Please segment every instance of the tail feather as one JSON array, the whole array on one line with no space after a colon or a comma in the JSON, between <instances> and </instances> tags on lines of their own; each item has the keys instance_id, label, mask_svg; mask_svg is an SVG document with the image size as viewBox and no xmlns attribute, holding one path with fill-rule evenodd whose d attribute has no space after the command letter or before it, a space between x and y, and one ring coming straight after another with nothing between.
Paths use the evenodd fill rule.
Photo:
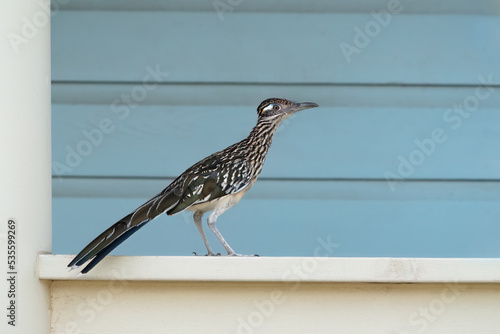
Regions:
<instances>
[{"instance_id":1,"label":"tail feather","mask_svg":"<svg viewBox=\"0 0 500 334\"><path fill-rule=\"evenodd\" d=\"M130 214L113 225L102 233L86 246L68 265L68 267L79 267L102 252L108 250L106 254L115 248L128 237L150 220L146 220L138 224L131 224L131 219L134 214Z\"/></svg>"},{"instance_id":2,"label":"tail feather","mask_svg":"<svg viewBox=\"0 0 500 334\"><path fill-rule=\"evenodd\" d=\"M102 233L85 247L68 265L68 267L78 267L90 260L93 260L80 272L84 274L91 270L96 265L107 255L129 237L154 218L168 209L178 201L178 197L168 194L162 193L148 201L133 212L116 223Z\"/></svg>"},{"instance_id":3,"label":"tail feather","mask_svg":"<svg viewBox=\"0 0 500 334\"><path fill-rule=\"evenodd\" d=\"M122 234L106 246L96 253L95 257L92 260L81 272L83 275L89 271L103 259L107 255L124 241L148 222L149 220L144 222L129 229Z\"/></svg>"}]
</instances>

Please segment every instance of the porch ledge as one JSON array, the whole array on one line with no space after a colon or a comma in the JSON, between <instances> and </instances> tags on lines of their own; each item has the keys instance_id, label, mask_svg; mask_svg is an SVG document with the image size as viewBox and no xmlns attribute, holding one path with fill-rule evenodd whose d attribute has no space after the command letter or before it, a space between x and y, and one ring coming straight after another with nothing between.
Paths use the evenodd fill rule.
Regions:
<instances>
[{"instance_id":1,"label":"porch ledge","mask_svg":"<svg viewBox=\"0 0 500 334\"><path fill-rule=\"evenodd\" d=\"M500 259L480 258L382 258L296 257L202 257L188 256L184 257L158 256L109 256L88 274L80 275L77 269L68 272L66 265L73 259L73 255L62 255L40 254L38 261L38 275L40 279L51 280L117 280L148 281L249 282L327 282L402 283L441 283L446 282L469 283L500 283Z\"/></svg>"}]
</instances>

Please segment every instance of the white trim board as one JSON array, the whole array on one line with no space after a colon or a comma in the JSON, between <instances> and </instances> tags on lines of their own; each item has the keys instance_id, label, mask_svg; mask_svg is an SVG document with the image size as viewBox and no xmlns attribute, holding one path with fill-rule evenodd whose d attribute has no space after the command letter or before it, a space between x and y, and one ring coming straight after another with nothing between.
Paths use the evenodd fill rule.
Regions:
<instances>
[{"instance_id":1,"label":"white trim board","mask_svg":"<svg viewBox=\"0 0 500 334\"><path fill-rule=\"evenodd\" d=\"M70 255L59 255L41 254L38 263L38 275L40 279L57 280L117 280L144 281L251 282L317 282L346 283L350 282L369 283L500 283L500 259L478 258L354 258L312 257L209 257L199 256L181 257L159 256L108 256L99 265L86 275L78 275L78 270L68 271L66 266L74 256ZM323 251L318 248L318 255Z\"/></svg>"}]
</instances>

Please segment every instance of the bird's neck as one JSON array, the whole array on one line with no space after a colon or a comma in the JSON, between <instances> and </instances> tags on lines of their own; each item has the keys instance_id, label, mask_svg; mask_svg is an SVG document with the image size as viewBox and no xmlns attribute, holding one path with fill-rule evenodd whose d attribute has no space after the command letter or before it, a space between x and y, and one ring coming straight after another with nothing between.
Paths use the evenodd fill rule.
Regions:
<instances>
[{"instance_id":1,"label":"bird's neck","mask_svg":"<svg viewBox=\"0 0 500 334\"><path fill-rule=\"evenodd\" d=\"M259 118L257 123L250 133L248 137L249 141L248 144L255 147L256 146L269 148L271 144L273 137L275 133L282 121L281 119L271 118L273 119L267 118Z\"/></svg>"},{"instance_id":2,"label":"bird's neck","mask_svg":"<svg viewBox=\"0 0 500 334\"><path fill-rule=\"evenodd\" d=\"M284 119L271 119L259 118L258 122L252 130L249 135L245 140L245 144L249 149L249 161L255 162L257 167L256 171L255 176L256 178L260 173L268 151L272 142L273 137L276 131L283 120Z\"/></svg>"}]
</instances>

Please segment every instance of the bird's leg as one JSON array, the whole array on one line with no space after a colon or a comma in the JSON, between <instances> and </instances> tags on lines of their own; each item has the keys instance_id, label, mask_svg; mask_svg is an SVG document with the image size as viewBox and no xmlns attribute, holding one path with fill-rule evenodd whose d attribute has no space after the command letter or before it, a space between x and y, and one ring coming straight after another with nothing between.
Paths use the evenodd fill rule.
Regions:
<instances>
[{"instance_id":1,"label":"bird's leg","mask_svg":"<svg viewBox=\"0 0 500 334\"><path fill-rule=\"evenodd\" d=\"M219 215L223 213L218 210L214 210L210 215L207 220L207 224L214 234L218 239L226 250L229 256L243 256L240 254L238 254L234 252L234 251L225 240L222 236L221 234L216 227L215 224Z\"/></svg>"},{"instance_id":2,"label":"bird's leg","mask_svg":"<svg viewBox=\"0 0 500 334\"><path fill-rule=\"evenodd\" d=\"M208 252L207 255L210 256L215 256L207 239L202 226L202 220L203 212L202 212L198 210L194 213L193 218L196 225L203 240Z\"/></svg>"}]
</instances>

